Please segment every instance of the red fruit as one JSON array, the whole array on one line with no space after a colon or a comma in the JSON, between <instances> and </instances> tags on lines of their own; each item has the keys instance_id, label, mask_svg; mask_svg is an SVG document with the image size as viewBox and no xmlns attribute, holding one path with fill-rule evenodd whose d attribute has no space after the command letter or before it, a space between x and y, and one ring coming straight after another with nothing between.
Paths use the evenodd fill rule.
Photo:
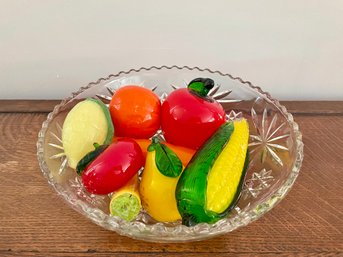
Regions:
<instances>
[{"instance_id":1,"label":"red fruit","mask_svg":"<svg viewBox=\"0 0 343 257\"><path fill-rule=\"evenodd\" d=\"M200 78L199 79L195 79L189 83L188 88L178 89L171 93L162 104L161 126L167 142L177 145L195 149L199 148L204 143L225 121L225 112L222 106L212 98L208 97L207 94L214 85L213 80Z\"/></svg>"},{"instance_id":2,"label":"red fruit","mask_svg":"<svg viewBox=\"0 0 343 257\"><path fill-rule=\"evenodd\" d=\"M82 182L88 192L96 194L108 194L118 189L126 184L139 170L144 165L144 160L142 152L138 144L132 139L126 138L122 138L108 146L101 154L88 165L82 173Z\"/></svg>"}]
</instances>

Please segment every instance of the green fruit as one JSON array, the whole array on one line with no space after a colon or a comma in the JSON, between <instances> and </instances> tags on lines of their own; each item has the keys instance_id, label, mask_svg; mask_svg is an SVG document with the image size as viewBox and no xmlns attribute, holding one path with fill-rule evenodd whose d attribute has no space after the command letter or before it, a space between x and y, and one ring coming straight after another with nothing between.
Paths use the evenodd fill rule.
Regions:
<instances>
[{"instance_id":1,"label":"green fruit","mask_svg":"<svg viewBox=\"0 0 343 257\"><path fill-rule=\"evenodd\" d=\"M130 221L137 217L141 209L141 202L140 195L138 191L138 187L139 183L138 179L138 175L135 175L129 182L113 194L109 206L111 216L117 216L127 221Z\"/></svg>"},{"instance_id":2,"label":"green fruit","mask_svg":"<svg viewBox=\"0 0 343 257\"><path fill-rule=\"evenodd\" d=\"M247 152L249 133L247 121L243 119L239 121L225 123L214 133L196 153L185 169L180 178L176 190L176 196L178 209L182 217L183 224L190 226L203 222L209 223L213 223L226 216L236 203L239 197L248 164L248 152Z\"/></svg>"},{"instance_id":3,"label":"green fruit","mask_svg":"<svg viewBox=\"0 0 343 257\"><path fill-rule=\"evenodd\" d=\"M89 98L74 106L67 116L64 122L62 132L62 141L65 154L68 160L68 163L71 168L75 169L79 161L88 153L95 149L94 148L93 143L102 144L109 144L113 138L114 132L114 128L109 111L105 104L98 100Z\"/></svg>"},{"instance_id":4,"label":"green fruit","mask_svg":"<svg viewBox=\"0 0 343 257\"><path fill-rule=\"evenodd\" d=\"M117 216L127 221L130 221L134 219L139 213L141 209L141 204L139 199L136 195L129 193L124 193L115 198L110 203L110 212L112 216Z\"/></svg>"}]
</instances>

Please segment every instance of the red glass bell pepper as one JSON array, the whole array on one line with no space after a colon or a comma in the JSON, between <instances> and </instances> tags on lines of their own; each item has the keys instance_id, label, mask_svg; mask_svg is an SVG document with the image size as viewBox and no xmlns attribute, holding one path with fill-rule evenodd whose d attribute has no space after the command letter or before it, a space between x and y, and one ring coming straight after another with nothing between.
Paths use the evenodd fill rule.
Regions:
<instances>
[{"instance_id":1,"label":"red glass bell pepper","mask_svg":"<svg viewBox=\"0 0 343 257\"><path fill-rule=\"evenodd\" d=\"M144 158L140 147L133 139L125 138L121 138L109 145L108 147L104 146L99 147L85 156L78 164L77 171L82 177L82 181L84 186L88 192L96 194L108 194L118 189L126 184L139 170L144 164Z\"/></svg>"}]
</instances>

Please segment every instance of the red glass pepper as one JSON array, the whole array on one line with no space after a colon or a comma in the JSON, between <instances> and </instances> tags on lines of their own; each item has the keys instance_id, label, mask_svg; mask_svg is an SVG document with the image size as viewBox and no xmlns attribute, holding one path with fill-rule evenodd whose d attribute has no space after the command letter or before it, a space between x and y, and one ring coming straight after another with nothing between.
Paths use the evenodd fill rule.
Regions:
<instances>
[{"instance_id":1,"label":"red glass pepper","mask_svg":"<svg viewBox=\"0 0 343 257\"><path fill-rule=\"evenodd\" d=\"M96 150L90 153L80 161L78 166L82 166L82 162L89 162L88 164L82 172L82 181L84 186L88 192L96 194L108 194L118 189L126 184L139 170L144 165L144 160L142 152L138 144L133 139L125 138L121 138L111 144L97 156L92 156L92 153L98 151ZM89 158L96 158L90 162Z\"/></svg>"}]
</instances>

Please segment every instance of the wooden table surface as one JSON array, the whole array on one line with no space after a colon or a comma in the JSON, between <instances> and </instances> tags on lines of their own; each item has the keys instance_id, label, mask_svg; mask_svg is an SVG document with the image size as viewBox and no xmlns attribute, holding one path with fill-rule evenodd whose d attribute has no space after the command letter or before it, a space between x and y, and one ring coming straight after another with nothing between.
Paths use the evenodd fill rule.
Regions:
<instances>
[{"instance_id":1,"label":"wooden table surface","mask_svg":"<svg viewBox=\"0 0 343 257\"><path fill-rule=\"evenodd\" d=\"M288 102L284 103L293 114L303 134L305 158L300 174L288 196L277 206L257 221L233 232L210 240L188 243L149 243L120 236L113 232L102 229L68 207L56 194L42 175L36 159L36 147L37 135L47 114L58 101L9 101L1 100L0 106L0 256L172 256L250 256L262 255L273 256L277 254L284 256L343 256L343 102Z\"/></svg>"}]
</instances>

